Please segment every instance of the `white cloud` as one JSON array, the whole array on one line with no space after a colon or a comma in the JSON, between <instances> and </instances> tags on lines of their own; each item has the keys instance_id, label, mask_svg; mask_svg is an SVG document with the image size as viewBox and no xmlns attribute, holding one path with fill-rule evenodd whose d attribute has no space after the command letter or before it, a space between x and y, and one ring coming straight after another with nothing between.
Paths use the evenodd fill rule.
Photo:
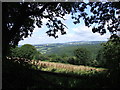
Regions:
<instances>
[{"instance_id":1,"label":"white cloud","mask_svg":"<svg viewBox=\"0 0 120 90\"><path fill-rule=\"evenodd\" d=\"M33 33L32 37L27 38L24 40L19 42L19 44L37 44L52 43L61 43L65 42L78 41L102 41L107 40L107 37L108 39L110 35L108 31L107 32L105 35L101 35L98 33L93 33L92 30L91 26L90 28L89 28L83 25L84 24L79 24L79 27L78 25L72 26L72 24L68 23L66 23L67 26L71 26L70 27L69 29L65 29L65 32L66 30L67 34L63 35L62 36L60 32L56 33L60 36L56 39L53 37L49 37L45 32L48 30L45 25L41 26L43 27L41 28L36 27ZM46 21L47 23L47 20L45 19L43 19L45 24ZM68 18L70 17L68 14Z\"/></svg>"},{"instance_id":2,"label":"white cloud","mask_svg":"<svg viewBox=\"0 0 120 90\"><path fill-rule=\"evenodd\" d=\"M53 37L49 37L46 33L42 34L41 34L38 36L34 34L32 37L27 38L23 41L20 41L20 43L18 43L23 45L24 44L37 44L52 43L61 43L65 42L78 41L102 41L107 40L107 37L108 39L110 35L109 34L109 33L104 34L106 35L101 35L98 33L92 33L91 28L88 28L84 26L81 26L71 29L75 32L71 33L71 31L67 30L67 34L63 35L62 36L60 32L58 32L59 37L56 39Z\"/></svg>"},{"instance_id":3,"label":"white cloud","mask_svg":"<svg viewBox=\"0 0 120 90\"><path fill-rule=\"evenodd\" d=\"M66 20L71 19L71 15L70 14L66 14L64 17L64 19L68 19Z\"/></svg>"},{"instance_id":4,"label":"white cloud","mask_svg":"<svg viewBox=\"0 0 120 90\"><path fill-rule=\"evenodd\" d=\"M19 44L19 45L30 44L35 44L39 42L39 41L37 37L27 37L29 38L25 38L25 39L20 41Z\"/></svg>"},{"instance_id":5,"label":"white cloud","mask_svg":"<svg viewBox=\"0 0 120 90\"><path fill-rule=\"evenodd\" d=\"M91 33L92 28L91 27L89 28L85 26L80 25L80 26L77 27L72 29L74 31L76 32L74 33L80 34L84 34Z\"/></svg>"},{"instance_id":6,"label":"white cloud","mask_svg":"<svg viewBox=\"0 0 120 90\"><path fill-rule=\"evenodd\" d=\"M85 26L80 26L72 29L74 30L72 31L75 31L74 35L77 37L79 37L83 39L84 41L89 40L94 41L98 40L97 41L107 40L107 37L108 39L110 35L108 31L107 32L106 34L102 35L101 35L98 33L94 33L92 32L92 28L89 28Z\"/></svg>"}]
</instances>

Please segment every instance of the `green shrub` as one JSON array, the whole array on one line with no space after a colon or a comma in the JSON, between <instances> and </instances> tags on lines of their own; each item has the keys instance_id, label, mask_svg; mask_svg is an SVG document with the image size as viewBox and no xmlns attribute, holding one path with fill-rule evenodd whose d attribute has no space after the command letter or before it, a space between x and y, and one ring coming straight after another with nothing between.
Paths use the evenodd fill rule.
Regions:
<instances>
[{"instance_id":1,"label":"green shrub","mask_svg":"<svg viewBox=\"0 0 120 90\"><path fill-rule=\"evenodd\" d=\"M103 57L105 58L106 62L106 66L111 69L115 69L113 70L118 69L120 69L120 65L119 67L120 61L120 37L118 37L117 41L116 38L111 38L108 42L103 45L104 48L103 51L104 52Z\"/></svg>"},{"instance_id":2,"label":"green shrub","mask_svg":"<svg viewBox=\"0 0 120 90\"><path fill-rule=\"evenodd\" d=\"M77 62L77 58L74 56L70 57L68 57L67 60L67 62L74 65L78 65L80 63Z\"/></svg>"},{"instance_id":3,"label":"green shrub","mask_svg":"<svg viewBox=\"0 0 120 90\"><path fill-rule=\"evenodd\" d=\"M79 48L75 50L74 53L74 54L77 58L76 64L81 65L89 65L89 64L91 60L91 54L87 49L83 48Z\"/></svg>"},{"instance_id":4,"label":"green shrub","mask_svg":"<svg viewBox=\"0 0 120 90\"><path fill-rule=\"evenodd\" d=\"M17 57L29 59L38 59L38 58L40 54L36 49L35 47L29 44L26 44L20 47L12 48L11 47L11 51L10 56L15 57Z\"/></svg>"},{"instance_id":5,"label":"green shrub","mask_svg":"<svg viewBox=\"0 0 120 90\"><path fill-rule=\"evenodd\" d=\"M119 65L120 63L120 37L115 36L117 37L115 39L112 35L110 39L107 43L102 44L103 48L104 49L101 49L98 53L97 58L96 58L99 63L100 66L103 66L109 68L111 70L116 70L120 69Z\"/></svg>"}]
</instances>

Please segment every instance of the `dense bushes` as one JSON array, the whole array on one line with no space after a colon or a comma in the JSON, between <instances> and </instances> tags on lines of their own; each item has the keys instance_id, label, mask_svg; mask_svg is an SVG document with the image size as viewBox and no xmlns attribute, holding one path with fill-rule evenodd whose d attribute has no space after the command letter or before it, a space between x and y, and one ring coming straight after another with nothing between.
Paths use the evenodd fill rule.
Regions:
<instances>
[{"instance_id":1,"label":"dense bushes","mask_svg":"<svg viewBox=\"0 0 120 90\"><path fill-rule=\"evenodd\" d=\"M35 47L29 44L26 44L20 47L12 48L11 47L11 52L10 56L23 58L30 59L45 61L56 62L63 63L67 63L77 65L93 65L93 61L92 61L90 52L86 49L84 48L79 48L74 51L73 50L74 56L67 56L66 54L62 54L61 56L55 54L47 55L43 55L39 52L37 51Z\"/></svg>"},{"instance_id":2,"label":"dense bushes","mask_svg":"<svg viewBox=\"0 0 120 90\"><path fill-rule=\"evenodd\" d=\"M120 65L120 37L112 38L111 36L111 38L108 42L103 44L102 47L103 45L103 49L99 51L97 58L97 59L100 64L101 65L110 69L115 69L113 70L118 69L120 68L119 63Z\"/></svg>"},{"instance_id":3,"label":"dense bushes","mask_svg":"<svg viewBox=\"0 0 120 90\"><path fill-rule=\"evenodd\" d=\"M78 59L74 56L70 56L72 57L67 58L67 62L71 64L78 65L77 60Z\"/></svg>"},{"instance_id":4,"label":"dense bushes","mask_svg":"<svg viewBox=\"0 0 120 90\"><path fill-rule=\"evenodd\" d=\"M65 52L60 55L54 54L49 55L45 54L47 55L42 55L41 53L37 51L35 47L29 44L26 44L20 47L12 48L11 47L11 52L10 56L17 57L25 58L30 59L45 61L55 62L66 63L77 65L83 65L96 66L103 67L114 68L119 67L120 49L120 44L119 42L117 43L112 40L109 40L108 42L102 45L104 47L100 49L96 58L97 59L92 58L91 52L89 51L85 48L77 48L76 50L72 51L74 55L72 56L68 56L70 55L65 54Z\"/></svg>"},{"instance_id":5,"label":"dense bushes","mask_svg":"<svg viewBox=\"0 0 120 90\"><path fill-rule=\"evenodd\" d=\"M69 55L65 54L65 51L64 54L59 55L55 54L52 54L45 57L48 57L48 60L46 61L54 62L67 63L75 65L81 65L96 66L97 67L99 65L97 60L95 60L92 56L92 51L91 53L88 49L84 48L79 48L75 49L73 52L72 50L73 54L74 55Z\"/></svg>"},{"instance_id":6,"label":"dense bushes","mask_svg":"<svg viewBox=\"0 0 120 90\"><path fill-rule=\"evenodd\" d=\"M98 53L96 57L97 63L98 61L98 66L102 67L106 67L106 61L104 57L104 49L102 47L102 49L98 51Z\"/></svg>"},{"instance_id":7,"label":"dense bushes","mask_svg":"<svg viewBox=\"0 0 120 90\"><path fill-rule=\"evenodd\" d=\"M115 87L118 87L120 82L119 75L120 77L119 73L120 75L120 37L116 36L117 35L112 35L110 39L107 43L103 44L103 50L100 51L98 55L98 58L99 62L103 63L104 67L108 68L109 72L109 75L108 75L110 79L110 83L111 82L113 83L111 85Z\"/></svg>"},{"instance_id":8,"label":"dense bushes","mask_svg":"<svg viewBox=\"0 0 120 90\"><path fill-rule=\"evenodd\" d=\"M40 53L37 51L35 47L29 44L26 44L20 47L12 48L11 49L10 56L23 58L30 59L38 59Z\"/></svg>"},{"instance_id":9,"label":"dense bushes","mask_svg":"<svg viewBox=\"0 0 120 90\"><path fill-rule=\"evenodd\" d=\"M119 66L120 60L120 41L119 43L115 43L115 42L110 41L104 45L104 57L106 61L106 66L111 69L112 67L112 69L116 69L120 68Z\"/></svg>"},{"instance_id":10,"label":"dense bushes","mask_svg":"<svg viewBox=\"0 0 120 90\"><path fill-rule=\"evenodd\" d=\"M90 52L86 49L84 48L79 48L74 51L74 55L75 55L77 59L76 63L79 65L82 65L80 64L85 65L89 65L91 58Z\"/></svg>"}]
</instances>

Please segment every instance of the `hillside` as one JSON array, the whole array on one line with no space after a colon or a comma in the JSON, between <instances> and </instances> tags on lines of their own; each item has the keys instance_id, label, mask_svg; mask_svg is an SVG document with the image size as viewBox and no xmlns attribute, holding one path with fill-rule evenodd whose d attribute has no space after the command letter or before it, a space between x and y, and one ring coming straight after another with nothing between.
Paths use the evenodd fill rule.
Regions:
<instances>
[{"instance_id":1,"label":"hillside","mask_svg":"<svg viewBox=\"0 0 120 90\"><path fill-rule=\"evenodd\" d=\"M69 56L73 56L73 51L78 48L85 48L91 52L92 59L93 57L95 60L96 54L101 47L101 45L99 44L106 42L104 41L76 41L74 42L61 43L47 44L34 45L37 49L39 51L43 54L52 55L50 54L55 54L60 56L65 55Z\"/></svg>"}]
</instances>

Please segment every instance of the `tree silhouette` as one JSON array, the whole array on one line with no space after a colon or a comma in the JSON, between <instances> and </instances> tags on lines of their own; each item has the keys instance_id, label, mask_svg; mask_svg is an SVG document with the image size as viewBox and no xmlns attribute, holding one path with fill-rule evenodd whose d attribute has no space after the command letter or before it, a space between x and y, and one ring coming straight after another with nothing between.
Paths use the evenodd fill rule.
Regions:
<instances>
[{"instance_id":1,"label":"tree silhouette","mask_svg":"<svg viewBox=\"0 0 120 90\"><path fill-rule=\"evenodd\" d=\"M87 3L81 2L41 2L19 2L9 3L5 2L1 4L3 9L2 12L2 18L3 40L3 55L5 56L7 53L9 49L9 47L13 46L13 47L18 44L18 42L24 38L26 38L30 35L31 36L33 31L35 27L34 25L36 24L40 29L43 24L42 18L43 19L47 19L48 21L46 24L46 25L49 29L46 33L50 36L52 36L56 38L58 38L58 35L57 37L56 32L61 31L62 36L63 35L66 34L65 29L67 26L63 24L61 20L58 18L62 18L64 21L64 16L67 14L71 14L71 18L75 21L72 23L76 24L80 23L80 19L83 18L85 25L89 27L96 23L99 24L95 27L94 25L92 29L93 33L98 32L101 34L107 33L106 32L105 24L107 23L107 29L112 33L119 31L120 31L118 28L120 20L119 22L119 19L120 17L116 17L116 10L119 9L120 9L120 2L115 2L117 3L112 2L108 2L104 3L100 2L91 2ZM85 9L87 8L90 7L90 12L93 14L89 15L88 15Z\"/></svg>"},{"instance_id":2,"label":"tree silhouette","mask_svg":"<svg viewBox=\"0 0 120 90\"><path fill-rule=\"evenodd\" d=\"M91 54L87 49L83 48L79 48L75 50L74 53L74 54L77 58L76 64L81 65L88 65L90 61L91 57L90 58Z\"/></svg>"}]
</instances>

